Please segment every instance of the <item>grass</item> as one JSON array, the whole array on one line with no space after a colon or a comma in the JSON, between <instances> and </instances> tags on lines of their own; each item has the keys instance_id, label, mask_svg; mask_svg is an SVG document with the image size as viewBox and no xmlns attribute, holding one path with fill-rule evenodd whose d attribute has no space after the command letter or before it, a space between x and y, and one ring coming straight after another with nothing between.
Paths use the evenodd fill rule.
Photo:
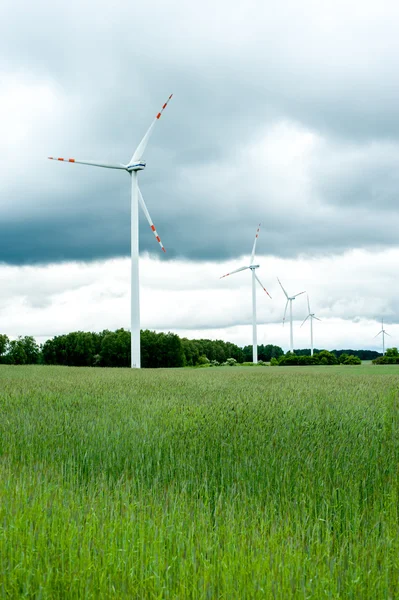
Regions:
<instances>
[{"instance_id":1,"label":"grass","mask_svg":"<svg viewBox=\"0 0 399 600\"><path fill-rule=\"evenodd\" d=\"M399 596L399 372L395 366L182 369L132 371L128 370L0 366L0 597L5 598L152 598L157 599L226 598L332 598L387 599Z\"/></svg>"}]
</instances>

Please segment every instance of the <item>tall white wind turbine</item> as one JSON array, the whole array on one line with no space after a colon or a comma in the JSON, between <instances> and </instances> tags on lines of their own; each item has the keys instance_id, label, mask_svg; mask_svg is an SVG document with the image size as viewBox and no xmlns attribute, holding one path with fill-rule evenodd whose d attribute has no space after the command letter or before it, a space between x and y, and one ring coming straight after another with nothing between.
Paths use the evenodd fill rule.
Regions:
<instances>
[{"instance_id":1,"label":"tall white wind turbine","mask_svg":"<svg viewBox=\"0 0 399 600\"><path fill-rule=\"evenodd\" d=\"M285 308L283 320L284 325L287 309L289 303L290 307L290 351L293 352L293 330L292 309L292 301L298 296L306 292L304 291L303 291L293 296L289 296L279 280L279 278L277 278L280 285L287 299L286 305Z\"/></svg>"},{"instance_id":2,"label":"tall white wind turbine","mask_svg":"<svg viewBox=\"0 0 399 600\"><path fill-rule=\"evenodd\" d=\"M383 352L383 356L385 353L385 335L388 335L390 338L390 334L389 334L384 330L383 319L382 320L382 328L379 333L375 336L374 335L374 339L379 336L378 335L382 334Z\"/></svg>"},{"instance_id":3,"label":"tall white wind turbine","mask_svg":"<svg viewBox=\"0 0 399 600\"><path fill-rule=\"evenodd\" d=\"M307 298L308 310L309 311L307 316L301 325L301 328L307 320L309 318L310 318L310 322L311 340L311 355L312 357L314 352L313 341L313 319L315 319L321 321L321 319L317 318L314 313L311 313L310 306L309 297L307 294Z\"/></svg>"},{"instance_id":4,"label":"tall white wind turbine","mask_svg":"<svg viewBox=\"0 0 399 600\"><path fill-rule=\"evenodd\" d=\"M160 111L156 116L135 151L131 159L127 164L102 162L87 160L83 160L48 157L48 159L99 167L123 170L128 172L131 177L131 368L140 368L140 313L139 290L139 216L138 205L140 205L156 238L164 253L165 249L157 232L151 218L138 185L138 172L145 168L146 164L143 160L143 156L154 127L172 97L173 93L165 103Z\"/></svg>"},{"instance_id":5,"label":"tall white wind turbine","mask_svg":"<svg viewBox=\"0 0 399 600\"><path fill-rule=\"evenodd\" d=\"M255 271L260 265L253 264L254 262L256 245L259 234L260 228L260 224L259 224L255 237L249 266L241 267L221 277L223 278L228 276L245 270L250 269L252 273L252 319L253 341L253 363L258 363L257 340L257 334L256 311L256 288L255 279L270 298L272 298L268 292L261 282L257 275L256 275Z\"/></svg>"}]
</instances>

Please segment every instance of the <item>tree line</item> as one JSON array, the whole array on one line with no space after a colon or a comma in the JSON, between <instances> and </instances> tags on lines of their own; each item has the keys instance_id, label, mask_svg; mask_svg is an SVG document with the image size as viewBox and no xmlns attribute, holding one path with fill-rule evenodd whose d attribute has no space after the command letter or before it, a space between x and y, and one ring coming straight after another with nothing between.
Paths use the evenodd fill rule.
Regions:
<instances>
[{"instance_id":1,"label":"tree line","mask_svg":"<svg viewBox=\"0 0 399 600\"><path fill-rule=\"evenodd\" d=\"M359 358L363 361L373 360L381 356L380 352L369 350L361 350L345 349L337 350L335 349L331 351L335 356L339 358L342 354L351 355L355 356ZM298 356L311 356L311 349L295 349L294 354ZM314 354L320 353L323 349L314 349Z\"/></svg>"},{"instance_id":2,"label":"tree line","mask_svg":"<svg viewBox=\"0 0 399 600\"><path fill-rule=\"evenodd\" d=\"M338 355L334 352L330 352L326 350L323 350L316 352L312 355L308 354L299 354L288 352L277 359L275 358L271 359L271 366L295 366L318 365L336 365L340 364L347 365L360 365L362 361L358 356L352 354L348 355L347 353L343 352Z\"/></svg>"},{"instance_id":3,"label":"tree line","mask_svg":"<svg viewBox=\"0 0 399 600\"><path fill-rule=\"evenodd\" d=\"M41 364L75 366L129 367L131 363L130 332L124 329L113 331L105 330L99 333L78 331L58 336L48 340L40 347L32 336L20 337L10 341L6 335L0 333L0 363L11 364ZM218 340L200 339L195 341L180 337L173 333L160 333L143 329L140 334L141 346L141 363L144 368L159 368L193 366L200 365L214 360L222 364L233 357L239 364L252 359L252 345L241 348L235 344ZM285 353L279 346L269 345L258 345L258 359L269 362L272 357L279 357Z\"/></svg>"},{"instance_id":4,"label":"tree line","mask_svg":"<svg viewBox=\"0 0 399 600\"><path fill-rule=\"evenodd\" d=\"M51 365L109 367L130 367L130 332L122 328L115 331L89 332L79 331L53 337L40 347L32 336L25 336L11 341L5 334L0 334L0 363L11 364L47 364ZM225 364L230 358L239 364L252 362L252 346L247 345L242 348L233 343L206 339L192 340L180 337L173 333L159 333L148 330L141 330L141 363L144 368L159 368ZM258 346L258 360L280 366L315 364L357 364L355 357L364 360L372 360L381 356L378 352L367 350L335 350L331 352L324 350L316 350L312 358L310 349L300 349L284 354L282 348L272 344Z\"/></svg>"}]
</instances>

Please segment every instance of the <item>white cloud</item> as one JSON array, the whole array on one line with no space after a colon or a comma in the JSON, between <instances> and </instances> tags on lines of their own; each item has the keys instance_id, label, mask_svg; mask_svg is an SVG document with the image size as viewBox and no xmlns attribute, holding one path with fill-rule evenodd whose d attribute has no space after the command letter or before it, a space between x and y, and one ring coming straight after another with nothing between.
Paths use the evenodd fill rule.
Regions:
<instances>
[{"instance_id":1,"label":"white cloud","mask_svg":"<svg viewBox=\"0 0 399 600\"><path fill-rule=\"evenodd\" d=\"M385 319L386 327L392 335L392 345L399 334L399 312L396 300L396 268L399 258L399 248L373 254L362 250L350 251L343 255L314 259L303 258L288 260L259 255L259 277L272 296L271 301L258 286L257 295L259 343L275 343L287 349L289 326L281 327L285 299L276 279L278 275L289 294L306 289L309 293L312 309L322 321L315 324L315 345L330 348L337 347L370 348L379 346L373 336L379 331L381 316ZM69 263L44 267L0 267L0 329L11 336L30 334L42 341L47 337L75 330L93 330L130 328L130 271L128 258L87 264ZM250 344L252 310L250 274L245 271L221 280L220 275L248 262L248 256L230 264L156 260L144 255L140 264L141 286L141 323L143 328L170 331L189 337L208 337L224 339L243 345ZM306 295L296 299L293 307L295 322L295 347L308 347L308 327L298 327L307 314Z\"/></svg>"}]
</instances>

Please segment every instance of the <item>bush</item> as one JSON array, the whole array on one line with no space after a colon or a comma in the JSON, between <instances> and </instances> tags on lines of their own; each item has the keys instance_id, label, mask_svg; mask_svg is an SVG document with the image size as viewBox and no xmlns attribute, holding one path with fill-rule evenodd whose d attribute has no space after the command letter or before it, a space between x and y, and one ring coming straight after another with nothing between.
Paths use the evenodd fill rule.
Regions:
<instances>
[{"instance_id":1,"label":"bush","mask_svg":"<svg viewBox=\"0 0 399 600\"><path fill-rule=\"evenodd\" d=\"M346 355L346 357L342 363L340 360L341 364L348 365L360 365L362 361L361 360L360 358L354 355Z\"/></svg>"},{"instance_id":2,"label":"bush","mask_svg":"<svg viewBox=\"0 0 399 600\"><path fill-rule=\"evenodd\" d=\"M272 357L270 361L270 365L273 366L278 366L279 364L279 360L274 357Z\"/></svg>"},{"instance_id":3,"label":"bush","mask_svg":"<svg viewBox=\"0 0 399 600\"><path fill-rule=\"evenodd\" d=\"M196 363L198 366L205 365L209 365L210 363L209 359L204 355L200 355L202 356L199 356Z\"/></svg>"},{"instance_id":4,"label":"bush","mask_svg":"<svg viewBox=\"0 0 399 600\"><path fill-rule=\"evenodd\" d=\"M320 364L327 364L331 365L338 364L338 360L336 356L332 353L326 350L323 350L317 354L318 357L320 361Z\"/></svg>"},{"instance_id":5,"label":"bush","mask_svg":"<svg viewBox=\"0 0 399 600\"><path fill-rule=\"evenodd\" d=\"M385 355L373 360L372 363L377 365L390 364L399 364L399 357L391 356L387 356Z\"/></svg>"}]
</instances>

